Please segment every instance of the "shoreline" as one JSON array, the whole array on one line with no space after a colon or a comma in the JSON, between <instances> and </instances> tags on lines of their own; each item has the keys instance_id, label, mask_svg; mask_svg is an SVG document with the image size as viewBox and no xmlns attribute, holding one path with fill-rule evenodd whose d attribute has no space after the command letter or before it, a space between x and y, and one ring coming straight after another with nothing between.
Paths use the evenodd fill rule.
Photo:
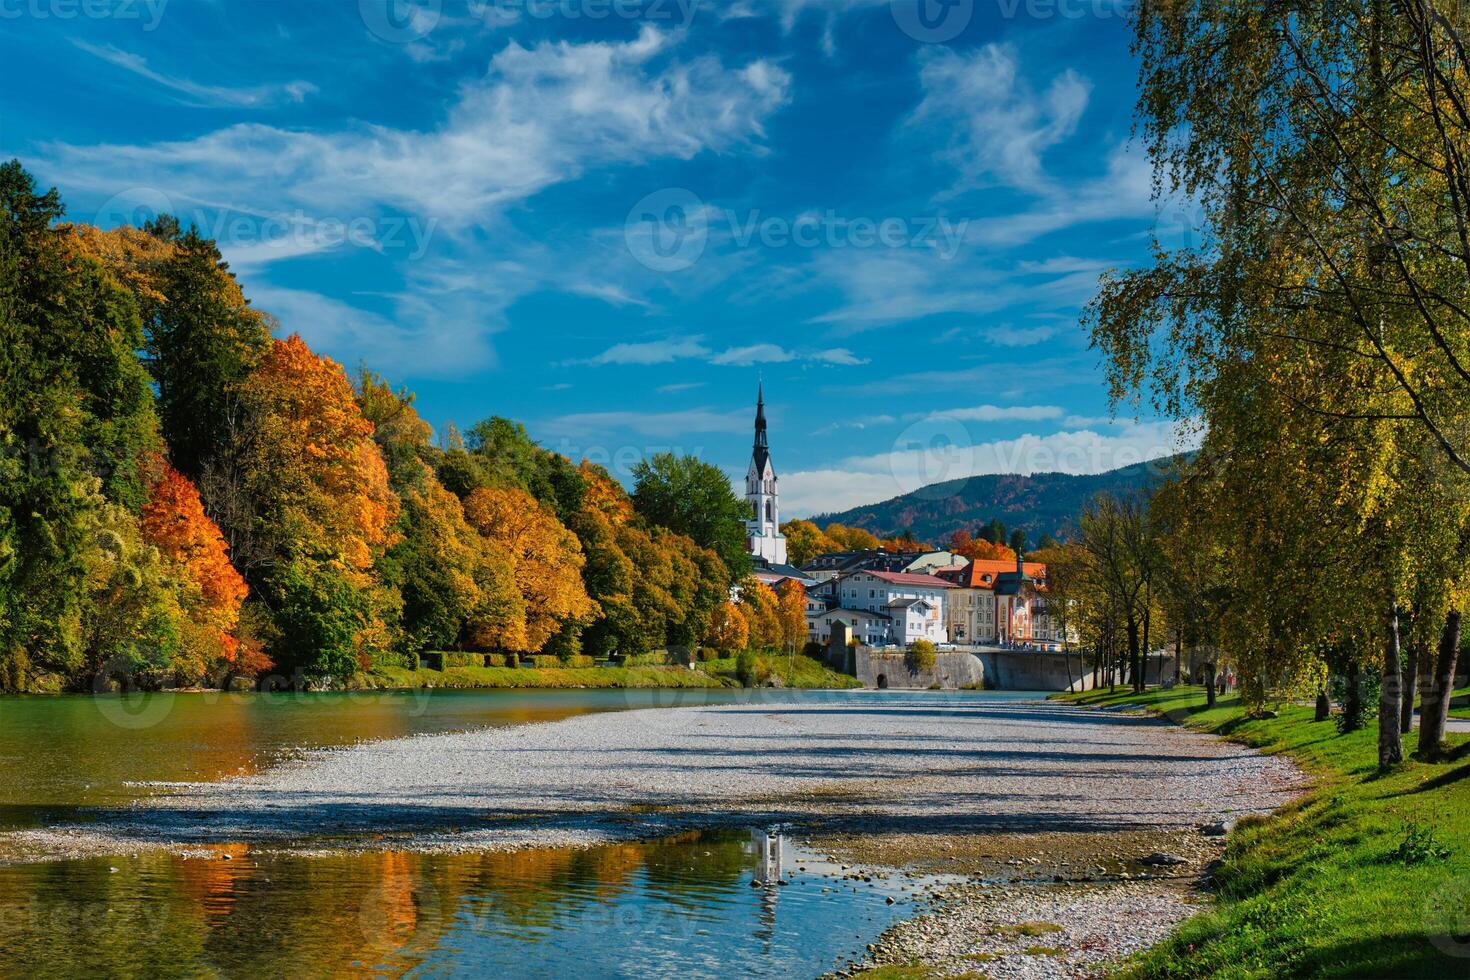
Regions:
<instances>
[{"instance_id":1,"label":"shoreline","mask_svg":"<svg viewBox=\"0 0 1470 980\"><path fill-rule=\"evenodd\" d=\"M735 826L779 826L803 836L856 877L939 875L944 881L840 972L886 969L914 978L981 972L993 978L1087 975L1164 939L1206 900L1201 888L1225 841L1208 825L1245 814L1267 814L1307 791L1309 780L1292 762L1157 719L1039 700L935 699L922 692L860 694L844 702L779 702L634 710L468 732L414 736L310 752L259 774L211 783L182 783L93 824L0 834L0 847L11 861L48 861L163 851L188 860L228 860L228 844L307 857L357 851L447 853L590 847Z\"/></svg>"}]
</instances>

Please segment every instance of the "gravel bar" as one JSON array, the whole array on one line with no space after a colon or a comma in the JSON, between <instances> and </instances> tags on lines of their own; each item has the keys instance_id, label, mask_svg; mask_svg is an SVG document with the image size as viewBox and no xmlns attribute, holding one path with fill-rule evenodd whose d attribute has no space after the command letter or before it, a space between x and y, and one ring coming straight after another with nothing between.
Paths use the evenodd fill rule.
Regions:
<instances>
[{"instance_id":1,"label":"gravel bar","mask_svg":"<svg viewBox=\"0 0 1470 980\"><path fill-rule=\"evenodd\" d=\"M850 692L817 702L678 707L585 715L548 723L402 738L313 752L259 774L215 783L172 784L141 803L84 825L1 835L4 852L37 858L161 847L184 851L225 841L305 847L441 850L490 850L590 844L733 823L784 823L880 833L1108 832L1188 827L1238 814L1270 811L1302 791L1306 779L1288 761L1149 718L1053 703L892 692Z\"/></svg>"}]
</instances>

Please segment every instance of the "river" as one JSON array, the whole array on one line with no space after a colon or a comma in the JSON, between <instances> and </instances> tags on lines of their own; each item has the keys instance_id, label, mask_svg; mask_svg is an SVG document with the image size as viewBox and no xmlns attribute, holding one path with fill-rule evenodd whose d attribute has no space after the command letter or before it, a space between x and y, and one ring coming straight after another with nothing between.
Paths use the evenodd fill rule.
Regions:
<instances>
[{"instance_id":1,"label":"river","mask_svg":"<svg viewBox=\"0 0 1470 980\"><path fill-rule=\"evenodd\" d=\"M913 881L850 882L795 840L783 839L780 886L762 854L766 828L703 833L655 843L497 854L358 853L309 857L227 844L195 858L161 854L0 866L0 975L256 976L380 975L635 976L810 976L839 965L912 909ZM201 694L0 698L0 820L11 829L98 818L172 782L209 780L258 770L307 749L413 734L552 720L578 714L658 706L851 697L827 692L691 691L417 691L346 694Z\"/></svg>"}]
</instances>

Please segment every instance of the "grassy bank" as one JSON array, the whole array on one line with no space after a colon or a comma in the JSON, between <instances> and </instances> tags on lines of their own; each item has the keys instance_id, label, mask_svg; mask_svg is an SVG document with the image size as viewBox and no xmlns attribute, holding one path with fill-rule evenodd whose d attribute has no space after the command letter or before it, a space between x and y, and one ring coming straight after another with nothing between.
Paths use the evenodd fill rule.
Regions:
<instances>
[{"instance_id":1,"label":"grassy bank","mask_svg":"<svg viewBox=\"0 0 1470 980\"><path fill-rule=\"evenodd\" d=\"M695 670L676 666L648 665L625 667L448 667L444 669L379 667L355 677L351 686L364 689L427 688L473 689L477 688L560 689L591 688L703 688L742 687L735 657L700 663ZM762 655L763 675L775 680L779 686L809 689L860 687L856 679L830 670L814 659L801 655Z\"/></svg>"},{"instance_id":2,"label":"grassy bank","mask_svg":"<svg viewBox=\"0 0 1470 980\"><path fill-rule=\"evenodd\" d=\"M768 681L774 681L780 686L791 688L818 689L843 689L860 687L861 683L851 676L832 671L816 659L800 654L760 654L758 658L757 675ZM740 685L738 658L730 657L698 664L701 669L728 680L736 685Z\"/></svg>"},{"instance_id":3,"label":"grassy bank","mask_svg":"<svg viewBox=\"0 0 1470 980\"><path fill-rule=\"evenodd\" d=\"M355 676L354 685L363 689L416 688L441 688L464 689L485 688L556 689L597 688L686 688L739 687L738 682L701 671L677 667L643 666L635 667L542 668L473 667L449 667L444 670L383 667Z\"/></svg>"},{"instance_id":4,"label":"grassy bank","mask_svg":"<svg viewBox=\"0 0 1470 980\"><path fill-rule=\"evenodd\" d=\"M1246 820L1231 833L1223 866L1216 876L1220 899L1211 911L1186 921L1169 940L1128 964L1123 975L1142 977L1272 977L1286 975L1385 977L1463 976L1469 968L1470 880L1470 747L1463 736L1449 737L1457 758L1438 764L1409 763L1383 776L1376 771L1376 726L1342 736L1332 721L1314 722L1311 708L1288 706L1274 719L1248 720L1234 697L1207 711L1202 689L1185 688L1137 695L1121 691L1058 696L1076 703L1102 706L1139 705L1192 728L1215 733L1269 752L1288 754L1317 779L1313 791L1266 820ZM1417 748L1417 732L1405 737L1406 754ZM1452 946L1463 956L1451 956L1439 947Z\"/></svg>"}]
</instances>

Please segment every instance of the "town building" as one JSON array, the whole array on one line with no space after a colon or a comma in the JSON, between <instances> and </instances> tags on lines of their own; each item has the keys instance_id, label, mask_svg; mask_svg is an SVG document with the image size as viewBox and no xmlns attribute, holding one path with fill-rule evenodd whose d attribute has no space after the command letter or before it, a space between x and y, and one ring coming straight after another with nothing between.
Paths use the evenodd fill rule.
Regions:
<instances>
[{"instance_id":1,"label":"town building","mask_svg":"<svg viewBox=\"0 0 1470 980\"><path fill-rule=\"evenodd\" d=\"M780 530L778 481L770 458L763 400L763 387L759 387L753 449L746 479L746 497L752 513L746 523L748 546L752 555L773 565L787 565L786 539Z\"/></svg>"},{"instance_id":2,"label":"town building","mask_svg":"<svg viewBox=\"0 0 1470 980\"><path fill-rule=\"evenodd\" d=\"M1060 650L1067 639L1046 592L1046 566L1041 563L1022 561L1019 557L1014 563L1000 560L976 560L959 569L940 569L935 575L957 586L946 607L946 628L951 641L958 644L1021 646Z\"/></svg>"},{"instance_id":3,"label":"town building","mask_svg":"<svg viewBox=\"0 0 1470 980\"><path fill-rule=\"evenodd\" d=\"M866 636L870 645L909 645L921 638L938 644L946 642L945 615L947 594L957 587L953 583L928 575L858 568L838 578L830 579L818 585L811 599L822 603L821 611L808 613L809 634L816 640L830 633L831 623L836 619L846 621L861 641Z\"/></svg>"}]
</instances>

